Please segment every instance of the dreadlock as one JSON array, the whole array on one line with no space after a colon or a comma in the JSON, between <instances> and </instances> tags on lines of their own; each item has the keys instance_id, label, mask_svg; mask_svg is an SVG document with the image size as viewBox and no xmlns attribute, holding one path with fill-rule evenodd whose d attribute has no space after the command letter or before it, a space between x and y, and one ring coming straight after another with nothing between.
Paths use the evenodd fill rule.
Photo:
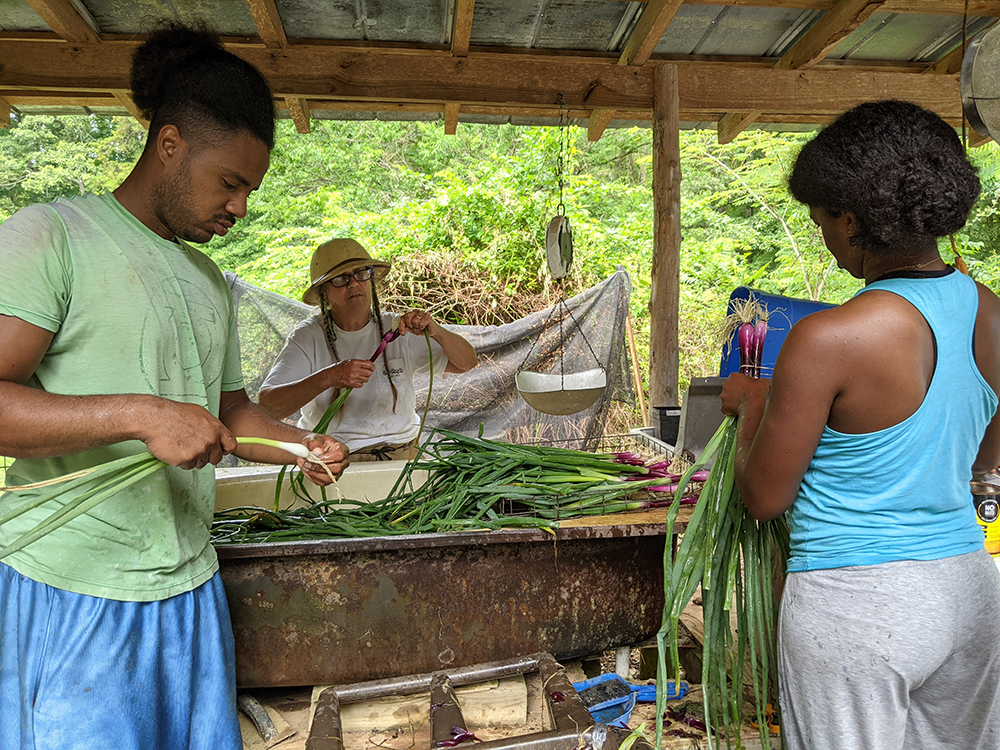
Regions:
<instances>
[{"instance_id":1,"label":"dreadlock","mask_svg":"<svg viewBox=\"0 0 1000 750\"><path fill-rule=\"evenodd\" d=\"M331 308L326 294L325 283L317 291L320 304L322 321L324 333L335 362L339 361L336 345L337 336ZM374 276L370 279L372 295L372 315L378 327L380 341L384 338L385 334L380 306L378 299ZM385 373L388 379L393 395L393 413L395 413L398 400L398 392L393 380L388 366L386 354L383 352L382 359Z\"/></svg>"}]
</instances>

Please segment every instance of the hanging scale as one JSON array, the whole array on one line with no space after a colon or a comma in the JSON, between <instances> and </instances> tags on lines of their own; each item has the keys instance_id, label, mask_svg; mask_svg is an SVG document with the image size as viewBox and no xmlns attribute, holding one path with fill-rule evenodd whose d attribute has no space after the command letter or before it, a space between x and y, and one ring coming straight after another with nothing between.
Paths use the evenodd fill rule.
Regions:
<instances>
[{"instance_id":1,"label":"hanging scale","mask_svg":"<svg viewBox=\"0 0 1000 750\"><path fill-rule=\"evenodd\" d=\"M565 100L560 93L560 141L557 168L559 188L559 202L556 215L549 221L545 235L545 249L548 270L558 285L560 296L546 324L546 329L557 313L560 332L558 372L543 373L525 368L536 342L531 347L516 375L516 385L523 399L535 410L552 415L565 415L578 412L591 406L603 392L607 384L606 370L598 359L578 322L566 304L563 281L568 275L573 261L573 242L571 226L565 212L564 195L564 181L565 163L569 149L569 124L565 109ZM567 314L576 326L598 367L575 372L565 372L565 339L564 322Z\"/></svg>"}]
</instances>

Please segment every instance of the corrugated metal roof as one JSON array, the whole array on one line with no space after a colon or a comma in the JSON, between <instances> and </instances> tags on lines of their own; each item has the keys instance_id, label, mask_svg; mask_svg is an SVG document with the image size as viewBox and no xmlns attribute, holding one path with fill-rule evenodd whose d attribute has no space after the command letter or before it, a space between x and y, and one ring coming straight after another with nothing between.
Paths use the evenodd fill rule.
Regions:
<instances>
[{"instance_id":1,"label":"corrugated metal roof","mask_svg":"<svg viewBox=\"0 0 1000 750\"><path fill-rule=\"evenodd\" d=\"M129 0L71 0L77 17L66 19L62 4L45 0L3 0L0 4L0 58L4 42L51 38L53 29L73 44L73 25L85 24L105 43L141 37L163 15L187 23L204 22L239 46L278 45L262 31L261 8L272 2L289 49L314 48L340 51L349 43L352 50L446 52L453 43L453 24L469 0L252 0ZM574 54L612 65L641 28L651 3L616 0L476 0L468 36L470 60L485 52L529 55L541 65L547 59L563 61ZM775 63L829 13L831 0L748 0L698 0L682 4L653 45L649 62L732 61L763 70ZM963 2L893 1L878 4L878 9L826 51L821 67L841 64L917 72L951 54L963 42ZM88 108L28 93L24 83L5 88L5 73L0 69L0 98L10 98L13 110L25 113L129 113L125 106L117 106L108 93ZM337 109L335 102L326 102L311 111L317 119L444 119L443 105L418 112L413 99L399 99L406 107L384 100L363 111L363 105ZM459 122L559 123L552 111L535 114L521 111L485 111L463 102ZM985 0L970 3L973 15L964 20L966 38L994 23ZM761 127L813 127L818 116L802 117L803 123L789 123L790 116L772 118ZM611 116L611 128L649 123L632 112L622 117ZM714 119L684 120L684 126L715 126ZM503 79L502 58L497 58L498 75ZM44 88L59 89L48 80ZM586 125L579 112L574 120Z\"/></svg>"}]
</instances>

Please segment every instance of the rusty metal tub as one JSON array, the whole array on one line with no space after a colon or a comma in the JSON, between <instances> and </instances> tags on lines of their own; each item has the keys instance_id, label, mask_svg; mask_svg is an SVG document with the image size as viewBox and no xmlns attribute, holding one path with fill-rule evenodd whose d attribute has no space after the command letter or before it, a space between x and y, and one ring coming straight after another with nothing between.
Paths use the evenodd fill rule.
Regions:
<instances>
[{"instance_id":1,"label":"rusty metal tub","mask_svg":"<svg viewBox=\"0 0 1000 750\"><path fill-rule=\"evenodd\" d=\"M648 640L659 627L663 603L662 568L665 537L662 522L560 528L555 535L533 529L249 545L219 546L218 551L236 639L237 683L244 688L347 683L421 673L547 651L560 659L581 656Z\"/></svg>"}]
</instances>

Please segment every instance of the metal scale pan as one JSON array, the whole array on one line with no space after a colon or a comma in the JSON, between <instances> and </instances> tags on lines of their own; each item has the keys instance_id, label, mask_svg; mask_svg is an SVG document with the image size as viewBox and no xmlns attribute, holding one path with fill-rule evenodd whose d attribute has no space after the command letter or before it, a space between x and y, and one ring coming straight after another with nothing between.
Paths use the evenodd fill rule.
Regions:
<instances>
[{"instance_id":1,"label":"metal scale pan","mask_svg":"<svg viewBox=\"0 0 1000 750\"><path fill-rule=\"evenodd\" d=\"M564 372L562 359L564 340L560 341L560 362L557 371L545 373L521 368L517 371L515 381L519 394L532 408L540 412L552 415L566 415L580 412L595 403L607 385L607 373L595 355L596 368L574 372ZM550 222L546 231L546 254L549 271L557 281L568 275L572 261L572 235L569 222L565 215L557 215ZM572 314L565 305L564 299L560 299L553 311L553 316L562 307L562 317ZM590 349L582 330L577 323L578 329ZM533 349L533 344L524 361L529 358Z\"/></svg>"}]
</instances>

